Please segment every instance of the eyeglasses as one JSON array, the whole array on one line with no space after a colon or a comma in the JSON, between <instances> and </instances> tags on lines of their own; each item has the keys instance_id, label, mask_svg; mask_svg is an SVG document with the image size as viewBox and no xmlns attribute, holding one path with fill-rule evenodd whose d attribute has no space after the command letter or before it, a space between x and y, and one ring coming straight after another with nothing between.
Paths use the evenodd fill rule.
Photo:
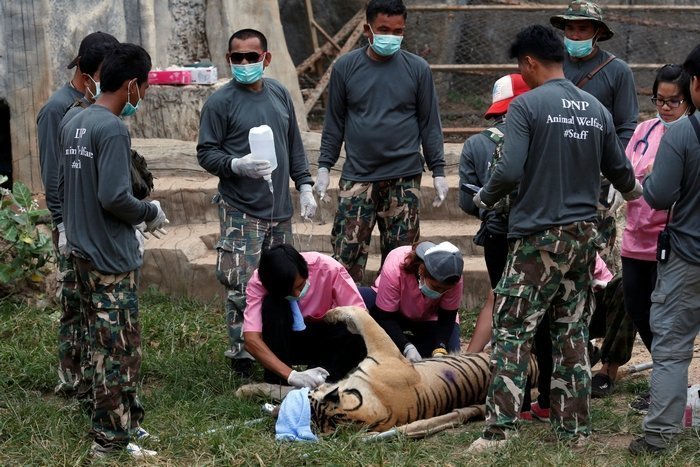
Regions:
<instances>
[{"instance_id":1,"label":"eyeglasses","mask_svg":"<svg viewBox=\"0 0 700 467\"><path fill-rule=\"evenodd\" d=\"M256 52L233 52L229 54L229 56L231 63L239 64L245 59L249 63L254 63L258 62L263 54L260 54Z\"/></svg>"},{"instance_id":2,"label":"eyeglasses","mask_svg":"<svg viewBox=\"0 0 700 467\"><path fill-rule=\"evenodd\" d=\"M651 102L656 106L660 108L667 104L671 108L678 108L681 104L685 102L685 99L678 100L676 99L661 99L656 97L652 97Z\"/></svg>"}]
</instances>

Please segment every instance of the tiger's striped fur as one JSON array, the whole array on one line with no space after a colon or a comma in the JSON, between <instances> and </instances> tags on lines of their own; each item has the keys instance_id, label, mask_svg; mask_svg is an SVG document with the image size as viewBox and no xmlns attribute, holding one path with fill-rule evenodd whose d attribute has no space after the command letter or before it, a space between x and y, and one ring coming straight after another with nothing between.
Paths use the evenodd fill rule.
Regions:
<instances>
[{"instance_id":1,"label":"tiger's striped fur","mask_svg":"<svg viewBox=\"0 0 700 467\"><path fill-rule=\"evenodd\" d=\"M320 432L326 433L343 424L360 424L372 431L385 431L393 427L445 414L457 408L484 403L491 375L489 355L485 353L453 355L427 359L414 363L408 361L381 327L362 308L348 307L339 307L329 311L324 320L331 322L344 322L350 331L364 336L368 356L344 379L336 383L325 384L309 393L312 419Z\"/></svg>"}]
</instances>

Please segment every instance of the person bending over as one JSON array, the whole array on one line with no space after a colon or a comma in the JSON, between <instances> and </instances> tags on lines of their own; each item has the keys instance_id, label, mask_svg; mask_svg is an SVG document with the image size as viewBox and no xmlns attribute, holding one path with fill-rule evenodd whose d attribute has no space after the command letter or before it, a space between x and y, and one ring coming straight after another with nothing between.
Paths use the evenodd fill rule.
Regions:
<instances>
[{"instance_id":1,"label":"person bending over","mask_svg":"<svg viewBox=\"0 0 700 467\"><path fill-rule=\"evenodd\" d=\"M411 361L418 361L425 357L443 355L449 352L458 352L460 348L458 310L461 301L463 288L463 258L457 247L447 241L437 244L427 241L413 247L405 246L394 249L389 255L373 287L362 287L360 291L371 314L406 357Z\"/></svg>"},{"instance_id":2,"label":"person bending over","mask_svg":"<svg viewBox=\"0 0 700 467\"><path fill-rule=\"evenodd\" d=\"M364 308L364 303L353 281L343 266L331 257L315 252L300 253L290 244L280 244L262 252L258 269L254 271L246 289L246 305L243 326L245 348L264 368L264 380L269 383L314 388L323 383L328 378L333 381L339 380L367 355L362 336L351 334L342 323L334 324L325 323L323 319L328 311L339 306L356 306ZM308 365L308 370L298 371L292 369L292 365Z\"/></svg>"}]
</instances>

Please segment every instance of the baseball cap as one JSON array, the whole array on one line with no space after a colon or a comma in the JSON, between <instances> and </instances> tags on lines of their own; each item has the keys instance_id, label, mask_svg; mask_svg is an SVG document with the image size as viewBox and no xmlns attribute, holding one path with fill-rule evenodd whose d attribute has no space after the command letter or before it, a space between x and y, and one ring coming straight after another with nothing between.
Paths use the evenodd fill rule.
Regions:
<instances>
[{"instance_id":1,"label":"baseball cap","mask_svg":"<svg viewBox=\"0 0 700 467\"><path fill-rule=\"evenodd\" d=\"M570 3L565 13L561 15L555 15L550 18L550 22L555 28L563 30L565 26L566 21L575 21L586 20L593 21L599 24L602 30L597 40L602 41L608 40L613 37L614 33L606 23L604 22L602 8L594 2L575 0Z\"/></svg>"},{"instance_id":2,"label":"baseball cap","mask_svg":"<svg viewBox=\"0 0 700 467\"><path fill-rule=\"evenodd\" d=\"M517 96L526 92L531 89L524 81L520 74L509 74L498 79L494 84L492 92L492 104L487 111L484 117L491 118L506 113L510 102Z\"/></svg>"},{"instance_id":3,"label":"baseball cap","mask_svg":"<svg viewBox=\"0 0 700 467\"><path fill-rule=\"evenodd\" d=\"M75 67L79 64L80 59L90 48L107 44L108 45L115 45L119 43L115 37L107 33L98 31L87 35L83 39L80 44L78 54L68 65L66 69L71 69Z\"/></svg>"},{"instance_id":4,"label":"baseball cap","mask_svg":"<svg viewBox=\"0 0 700 467\"><path fill-rule=\"evenodd\" d=\"M440 282L444 282L451 278L462 276L464 262L461 254L458 248L450 242L443 242L437 245L432 242L426 241L420 243L416 248L416 254L424 263L427 270L431 277Z\"/></svg>"}]
</instances>

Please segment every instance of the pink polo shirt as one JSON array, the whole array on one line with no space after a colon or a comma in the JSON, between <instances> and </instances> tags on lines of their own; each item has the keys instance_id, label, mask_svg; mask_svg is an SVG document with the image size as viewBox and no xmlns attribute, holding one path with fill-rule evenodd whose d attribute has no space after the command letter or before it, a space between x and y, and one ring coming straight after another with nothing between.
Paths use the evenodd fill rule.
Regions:
<instances>
[{"instance_id":1,"label":"pink polo shirt","mask_svg":"<svg viewBox=\"0 0 700 467\"><path fill-rule=\"evenodd\" d=\"M615 276L611 273L603 259L596 253L596 258L594 272L593 276L592 285L595 289L600 289L605 288L610 280Z\"/></svg>"},{"instance_id":2,"label":"pink polo shirt","mask_svg":"<svg viewBox=\"0 0 700 467\"><path fill-rule=\"evenodd\" d=\"M309 285L307 293L298 303L305 320L320 321L330 309L340 306L355 306L365 309L364 302L355 284L343 266L331 257L315 252L301 252L308 265L309 273L308 281ZM247 285L246 292L246 308L244 314L243 332L262 332L262 302L267 293L266 289L262 286L256 270Z\"/></svg>"},{"instance_id":3,"label":"pink polo shirt","mask_svg":"<svg viewBox=\"0 0 700 467\"><path fill-rule=\"evenodd\" d=\"M658 233L665 227L667 212L653 210L642 197L636 200L627 202L627 219L625 229L622 237L621 256L644 261L656 261L656 253ZM643 139L649 130L660 119L654 118L638 124L626 150L626 155L631 162L637 178L641 183L646 175L645 171L650 164L654 163L660 141L666 129L661 122L655 126L648 137L648 149L642 154L644 144L638 142Z\"/></svg>"},{"instance_id":4,"label":"pink polo shirt","mask_svg":"<svg viewBox=\"0 0 700 467\"><path fill-rule=\"evenodd\" d=\"M429 299L421 293L417 279L414 275L406 273L402 267L406 257L412 250L412 246L403 246L396 248L389 253L382 267L381 272L374 284L373 289L377 290L376 306L387 312L398 312L408 319L415 321L436 321L438 317L438 308L449 311L459 309L463 290L463 281L462 277L457 284L438 299ZM460 322L458 314L455 322Z\"/></svg>"}]
</instances>

